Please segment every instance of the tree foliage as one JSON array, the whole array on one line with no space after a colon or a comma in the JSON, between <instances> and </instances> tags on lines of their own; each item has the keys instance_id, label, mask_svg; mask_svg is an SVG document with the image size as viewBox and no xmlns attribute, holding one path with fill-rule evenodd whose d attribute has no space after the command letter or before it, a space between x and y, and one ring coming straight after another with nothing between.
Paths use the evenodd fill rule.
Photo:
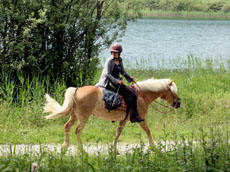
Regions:
<instances>
[{"instance_id":1,"label":"tree foliage","mask_svg":"<svg viewBox=\"0 0 230 172\"><path fill-rule=\"evenodd\" d=\"M90 84L95 73L96 67L98 63L98 55L102 47L109 45L123 34L126 28L127 22L136 18L139 14L137 8L130 15L130 7L135 8L139 4L137 0L124 1L120 0L56 0L0 0L0 67L3 71L7 71L11 77L17 82L18 76L28 78L39 76L43 78L49 79L51 83L60 78L64 78L68 85L85 85Z\"/></svg>"}]
</instances>

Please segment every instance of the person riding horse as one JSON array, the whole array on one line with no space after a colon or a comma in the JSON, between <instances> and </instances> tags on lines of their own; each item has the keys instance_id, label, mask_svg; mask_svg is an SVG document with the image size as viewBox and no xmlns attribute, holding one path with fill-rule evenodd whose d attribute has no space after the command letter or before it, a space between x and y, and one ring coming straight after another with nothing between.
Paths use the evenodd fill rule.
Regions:
<instances>
[{"instance_id":1,"label":"person riding horse","mask_svg":"<svg viewBox=\"0 0 230 172\"><path fill-rule=\"evenodd\" d=\"M123 97L125 102L127 106L127 111L130 107L130 120L132 123L137 122L141 122L145 120L141 118L140 117L137 111L137 97L136 93L133 89L129 87L124 84L121 77L120 78L120 74L124 76L128 82L134 81L134 77L132 77L127 73L125 71L123 65L122 58L120 57L121 51L122 53L122 48L121 44L118 43L114 44L110 47L110 51L112 56L107 59L106 61L99 82L94 86L101 87L117 92L116 91Z\"/></svg>"}]
</instances>

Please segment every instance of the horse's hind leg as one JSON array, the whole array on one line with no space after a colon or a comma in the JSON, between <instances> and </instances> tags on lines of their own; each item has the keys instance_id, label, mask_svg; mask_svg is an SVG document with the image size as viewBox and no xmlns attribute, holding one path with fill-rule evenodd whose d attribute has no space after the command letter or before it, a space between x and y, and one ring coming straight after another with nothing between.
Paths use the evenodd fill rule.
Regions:
<instances>
[{"instance_id":1,"label":"horse's hind leg","mask_svg":"<svg viewBox=\"0 0 230 172\"><path fill-rule=\"evenodd\" d=\"M75 133L77 141L77 145L78 151L82 152L83 150L83 146L81 141L80 136L84 128L87 121L88 120L78 120L77 129L76 127Z\"/></svg>"},{"instance_id":2,"label":"horse's hind leg","mask_svg":"<svg viewBox=\"0 0 230 172\"><path fill-rule=\"evenodd\" d=\"M69 145L69 133L72 126L73 126L77 119L75 114L73 109L70 114L71 114L70 118L66 124L64 125L65 135L65 139L63 147L64 146L67 148Z\"/></svg>"},{"instance_id":3,"label":"horse's hind leg","mask_svg":"<svg viewBox=\"0 0 230 172\"><path fill-rule=\"evenodd\" d=\"M152 146L154 144L151 134L150 130L147 124L146 119L144 121L140 123L140 125L142 128L142 130L143 128L146 133L148 137L149 141L149 145Z\"/></svg>"},{"instance_id":4,"label":"horse's hind leg","mask_svg":"<svg viewBox=\"0 0 230 172\"><path fill-rule=\"evenodd\" d=\"M121 134L123 129L127 122L127 120L122 120L124 121L119 121L119 125L117 129L116 136L114 143L114 146L116 150L118 139L119 138Z\"/></svg>"}]
</instances>

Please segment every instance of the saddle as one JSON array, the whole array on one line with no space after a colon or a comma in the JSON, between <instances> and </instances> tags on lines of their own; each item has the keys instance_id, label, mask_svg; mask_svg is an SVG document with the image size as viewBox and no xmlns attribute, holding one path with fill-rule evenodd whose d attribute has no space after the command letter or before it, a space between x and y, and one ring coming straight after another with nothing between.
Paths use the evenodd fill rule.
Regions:
<instances>
[{"instance_id":1,"label":"saddle","mask_svg":"<svg viewBox=\"0 0 230 172\"><path fill-rule=\"evenodd\" d=\"M117 110L126 111L127 108L125 103L121 95L116 95L116 93L107 89L103 89L103 101L104 99L103 104L104 108L108 109L109 111L112 110Z\"/></svg>"},{"instance_id":2,"label":"saddle","mask_svg":"<svg viewBox=\"0 0 230 172\"><path fill-rule=\"evenodd\" d=\"M124 119L125 120L127 119L130 109L130 107L126 105L125 101L124 100L121 95L115 95L118 94L114 92L104 88L101 88L103 95L103 107L109 110L110 113L110 110L118 110L126 112L126 115ZM131 86L131 88L135 90L135 88ZM112 122L114 122L113 120Z\"/></svg>"}]
</instances>

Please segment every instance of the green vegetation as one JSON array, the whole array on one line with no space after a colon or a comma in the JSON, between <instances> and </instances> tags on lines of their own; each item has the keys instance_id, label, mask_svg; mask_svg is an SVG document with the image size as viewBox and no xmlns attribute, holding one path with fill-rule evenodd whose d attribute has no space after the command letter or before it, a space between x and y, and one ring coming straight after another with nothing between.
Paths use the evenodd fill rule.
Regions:
<instances>
[{"instance_id":1,"label":"green vegetation","mask_svg":"<svg viewBox=\"0 0 230 172\"><path fill-rule=\"evenodd\" d=\"M95 0L88 1L82 0L41 0L37 1L31 0L0 0L0 66L1 72L7 72L9 80L14 80L15 84L21 82L18 78L29 78L30 81L35 77L42 77L49 80L52 85L56 80L64 78L68 86L75 85L85 85L90 84L95 72L98 61L98 54L101 47L109 45L123 34L127 25L127 21L133 20L139 16L137 8L132 15L129 14L127 5L131 5L134 10L137 4L133 0L129 0L125 3L118 0L101 1ZM4 81L0 77L0 82Z\"/></svg>"},{"instance_id":2,"label":"green vegetation","mask_svg":"<svg viewBox=\"0 0 230 172\"><path fill-rule=\"evenodd\" d=\"M146 0L141 2L145 3L144 4L146 8L149 8L149 10L163 10L168 11L166 10L174 11L178 11L176 12L183 11L204 11L202 12L209 11L216 12L221 11L226 12L230 12L230 2L227 0Z\"/></svg>"},{"instance_id":3,"label":"green vegetation","mask_svg":"<svg viewBox=\"0 0 230 172\"><path fill-rule=\"evenodd\" d=\"M178 19L195 20L229 20L230 18L230 12L213 12L187 11L182 11L178 12L174 11L153 10L152 11L145 9L146 10L142 10L143 18L160 19Z\"/></svg>"},{"instance_id":4,"label":"green vegetation","mask_svg":"<svg viewBox=\"0 0 230 172\"><path fill-rule=\"evenodd\" d=\"M202 62L201 59L189 56L187 61L178 62L177 65L185 67L173 70L159 69L160 70L142 69L144 64L138 68L129 70L129 73L135 77L137 81L145 80L154 76L156 78L172 78L178 86L179 95L182 99L182 107L174 112L167 114L161 114L150 108L147 119L154 139L159 141L165 130L169 133L185 134L194 133L195 137L199 137L199 128L203 128L206 132L210 126L215 126L220 127L220 131L225 129L221 126L229 122L229 107L230 105L228 97L230 96L229 77L229 73L230 63L226 61L224 65L220 60L218 64L210 58L208 58ZM47 121L43 118L42 107L44 101L43 94L48 93L62 104L66 87L65 81L56 81L54 85L48 85L45 80L33 79L29 81L22 80L19 86L15 88L14 81L8 79L7 74L4 73L0 76L5 80L0 86L1 103L0 128L0 143L10 143L14 144L19 143L33 144L42 143L62 143L64 134L63 126L68 119L68 117L60 119ZM117 123L112 123L108 121L102 121L92 116L88 122L82 135L83 141L91 143L100 142L107 143L113 141L117 125ZM126 142L136 143L139 137L146 143L147 137L138 124L132 124L128 123L120 139L121 142ZM75 139L73 129L71 135L71 144L75 144ZM16 94L16 103L14 103L12 95L13 90ZM93 82L96 83L101 72L99 70L97 76ZM161 111L167 111L167 109L162 108Z\"/></svg>"},{"instance_id":5,"label":"green vegetation","mask_svg":"<svg viewBox=\"0 0 230 172\"><path fill-rule=\"evenodd\" d=\"M174 0L145 0L143 1L142 2L142 12L144 17L159 18L177 18L196 19L230 19L230 2L227 0Z\"/></svg>"},{"instance_id":6,"label":"green vegetation","mask_svg":"<svg viewBox=\"0 0 230 172\"><path fill-rule=\"evenodd\" d=\"M40 171L52 171L56 170L63 171L143 171L213 171L220 170L224 171L229 170L230 160L229 140L230 102L229 103L230 89L229 84L230 64L229 60L216 61L211 58L202 59L189 55L187 60L178 60L170 65L183 66L172 70L161 68L157 70L148 69L144 66L150 62L147 60L137 64L137 69L130 69L129 73L135 77L137 81L148 79L154 76L156 78L172 78L178 86L179 95L182 99L182 104L181 108L169 114L162 114L150 108L148 114L147 120L154 139L158 145L147 150L143 150L143 147L135 148L130 152L118 156L110 149L107 153L76 155L70 155L64 152L46 152L41 146L41 152L38 154L33 154L29 152L24 154L15 154L13 150L9 153L0 156L0 171L27 171L33 162L37 162ZM0 134L0 144L47 144L52 143L59 144L63 143L64 135L63 125L68 119L68 117L55 120L46 120L43 118L42 107L44 101L43 96L45 93L49 93L62 104L66 87L65 81L56 81L54 85L48 85L45 80L35 78L29 81L21 80L20 86L15 87L13 81L8 79L7 73L1 73L1 78L4 78L4 82L0 86L0 93L1 97L0 102ZM100 120L92 116L88 122L83 132L82 137L83 143L92 145L99 144L109 144L114 140L117 124ZM143 143L148 144L147 138L145 132L136 124L128 123L121 136L119 142L124 144ZM76 144L74 133L72 128L70 136L70 144ZM169 151L164 143L171 141L175 143ZM17 93L17 103L13 103L12 91ZM97 81L100 74L100 69L93 80L93 84ZM168 110L159 107L163 111Z\"/></svg>"},{"instance_id":7,"label":"green vegetation","mask_svg":"<svg viewBox=\"0 0 230 172\"><path fill-rule=\"evenodd\" d=\"M77 154L69 152L65 150L57 151L47 151L44 146L40 146L40 151L35 154L29 151L23 154L17 154L14 149L10 146L10 153L0 154L0 170L9 172L20 171L30 171L31 165L36 163L38 171L46 172L61 171L59 172L93 171L107 172L116 171L176 171L229 171L230 162L229 135L228 130L226 131L224 136L220 133L218 129L211 129L208 133L204 132L201 128L200 133L201 137L197 140L195 142L192 134L187 141L183 135L174 134L174 138L176 141L168 147L166 143L169 133L165 132L163 136L164 140L161 142L156 142L156 146L151 147L145 151L143 143L141 143L130 151L127 151L118 156L114 151L113 147L108 145L109 149L105 153L100 152Z\"/></svg>"},{"instance_id":8,"label":"green vegetation","mask_svg":"<svg viewBox=\"0 0 230 172\"><path fill-rule=\"evenodd\" d=\"M50 0L28 1L12 0L0 2L0 122L0 144L38 144L63 143L64 135L63 126L69 117L50 121L43 119L42 107L44 103L44 94L48 93L59 102L63 102L65 90L71 85L81 85L94 84L98 81L101 71L96 68L98 61L98 53L101 47L110 45L112 41L120 37L124 32L128 21L136 19L141 9L145 17L168 17L173 18L184 17L189 18L230 19L230 2L226 0L156 0L104 1L92 0L94 1L74 0L56 1ZM142 143L148 143L145 132L136 124L128 123L118 141L125 144L140 143L141 147L136 147L130 152L117 156L111 148L106 153L75 155L70 155L63 150L61 153L44 151L42 145L38 154L27 153L23 154L16 154L12 148L10 153L0 154L0 171L30 171L31 162L37 162L39 171L229 171L230 161L229 139L230 89L229 84L230 60L215 60L211 58L201 59L190 55L187 60L167 61L174 67L170 69L165 69L166 64L159 62L159 69L154 70L149 66L152 59L142 60L136 64L137 68L127 71L138 81L154 78L172 78L178 86L179 95L182 99L182 107L169 114L162 114L150 108L148 114L147 121L157 146L144 151ZM82 134L82 143L93 144L109 144L114 140L117 124L100 120L92 116L88 122ZM75 145L76 141L72 128L70 136L70 143ZM169 150L166 145L169 140L174 143ZM162 111L169 110L162 107L156 107ZM136 12L130 15L130 11Z\"/></svg>"}]
</instances>

